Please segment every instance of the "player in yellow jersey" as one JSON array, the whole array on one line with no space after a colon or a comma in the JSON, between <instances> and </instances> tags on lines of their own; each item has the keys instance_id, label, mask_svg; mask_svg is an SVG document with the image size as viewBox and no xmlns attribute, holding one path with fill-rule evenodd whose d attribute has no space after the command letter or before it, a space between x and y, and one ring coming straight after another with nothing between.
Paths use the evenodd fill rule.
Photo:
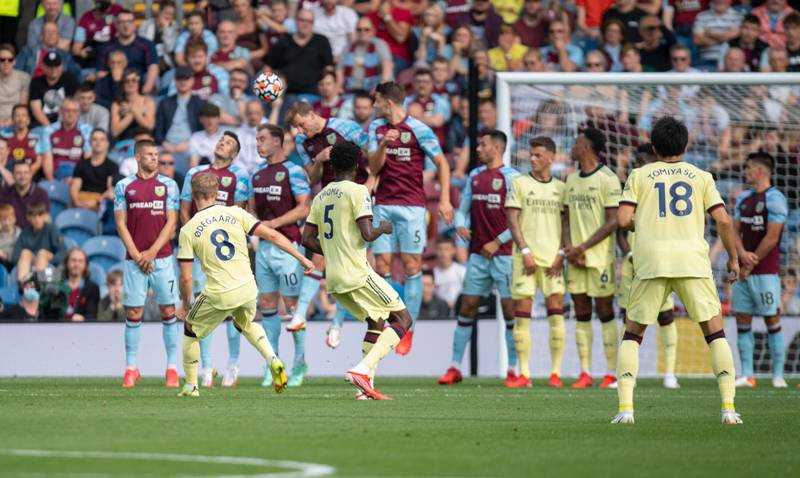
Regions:
<instances>
[{"instance_id":1,"label":"player in yellow jersey","mask_svg":"<svg viewBox=\"0 0 800 478\"><path fill-rule=\"evenodd\" d=\"M561 247L564 240L561 233L569 230L561 225L566 219L563 204L565 183L551 176L551 168L556 152L556 145L550 137L536 137L531 140L530 160L532 169L530 174L517 176L512 182L512 187L505 204L509 227L514 241L511 291L514 302L515 325L513 334L520 365L520 377L512 384L514 388L531 386L530 375L530 362L531 346L530 325L532 304L538 288L542 291L545 300L550 331L551 371L548 383L551 387L562 388L561 365L564 350L565 328L563 313L563 299L565 288L562 274L564 253Z\"/></svg>"},{"instance_id":2,"label":"player in yellow jersey","mask_svg":"<svg viewBox=\"0 0 800 478\"><path fill-rule=\"evenodd\" d=\"M228 317L232 317L235 327L255 347L268 363L276 392L281 392L286 385L287 379L284 367L272 348L261 325L252 321L256 313L258 292L247 250L247 235L255 235L267 241L291 255L301 263L306 273L313 272L313 264L300 253L285 236L265 225L241 208L222 206L215 203L219 186L219 177L210 173L200 173L191 178L192 196L198 210L180 230L178 259L181 269L180 292L186 314L184 327L183 360L186 383L178 396L198 396L197 379L200 356L200 340L208 335ZM192 296L192 265L196 257L206 277L205 287L190 307Z\"/></svg>"},{"instance_id":3,"label":"player in yellow jersey","mask_svg":"<svg viewBox=\"0 0 800 478\"><path fill-rule=\"evenodd\" d=\"M361 362L347 372L345 378L361 392L356 398L389 399L373 387L374 374L379 361L395 348L411 325L411 317L396 291L379 275L369 265L366 254L367 244L383 234L392 234L392 224L383 220L376 229L372 224L372 207L371 198L367 188L354 182L358 156L362 153L357 145L349 141L338 143L332 147L329 160L336 178L315 196L303 233L303 245L308 249L324 256L326 263L326 279L328 290L340 305L344 307L356 318L367 322L368 330L365 336L362 350L364 354ZM388 321L389 326L384 329L384 321Z\"/></svg>"},{"instance_id":4,"label":"player in yellow jersey","mask_svg":"<svg viewBox=\"0 0 800 478\"><path fill-rule=\"evenodd\" d=\"M659 311L658 317L659 331L664 360L664 369L663 386L668 389L675 389L680 388L675 372L677 357L677 328L673 317L674 302L670 294L665 300ZM624 322L626 318L629 291L633 278L633 253L632 248L635 241L635 232L618 230L617 243L623 255L623 259L620 266L620 280L617 292L617 303L620 309L620 316ZM634 164L634 168L657 160L650 143L645 143L638 148Z\"/></svg>"},{"instance_id":5,"label":"player in yellow jersey","mask_svg":"<svg viewBox=\"0 0 800 478\"><path fill-rule=\"evenodd\" d=\"M706 211L714 218L718 233L728 254L728 281L735 281L739 275L738 255L732 223L711 174L683 161L683 157L688 141L688 132L685 125L671 117L663 117L654 124L650 136L658 161L633 170L627 181L618 213L618 224L621 229L636 228L636 242L633 248L634 277L628 299L626 328L619 350L618 377L619 412L611 423L634 423L633 392L638 371L638 351L647 326L656 322L659 310L670 293L676 292L686 307L689 317L700 325L711 353L712 368L717 379L722 400L722 424L739 424L741 420L734 407L735 373L732 353L724 334L720 302L711 269L708 244L704 236Z\"/></svg>"},{"instance_id":6,"label":"player in yellow jersey","mask_svg":"<svg viewBox=\"0 0 800 478\"><path fill-rule=\"evenodd\" d=\"M607 372L600 384L601 388L616 388L615 368L619 336L613 306L615 287L615 259L613 234L617 228L616 211L621 193L620 181L612 170L600 162L600 155L605 149L605 136L601 131L588 126L579 135L571 151L572 159L578 163L579 169L567 177L564 201L569 210L569 243L564 247L568 261L567 274L567 289L571 296L577 321L575 337L582 372L572 388L592 387L591 366L593 331L591 320L593 309L601 323L603 343L607 364Z\"/></svg>"}]
</instances>

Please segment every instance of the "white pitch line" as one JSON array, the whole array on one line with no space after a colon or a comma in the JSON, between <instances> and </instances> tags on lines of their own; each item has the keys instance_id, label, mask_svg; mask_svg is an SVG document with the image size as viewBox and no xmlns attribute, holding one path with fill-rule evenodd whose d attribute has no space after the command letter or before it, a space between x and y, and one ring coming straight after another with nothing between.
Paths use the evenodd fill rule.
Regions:
<instances>
[{"instance_id":1,"label":"white pitch line","mask_svg":"<svg viewBox=\"0 0 800 478\"><path fill-rule=\"evenodd\" d=\"M215 478L302 478L326 476L334 473L336 468L326 465L285 460L275 460L250 457L221 456L194 455L136 452L71 451L42 450L28 449L9 449L0 451L0 455L52 458L63 458L82 459L89 458L113 460L117 459L128 460L153 460L162 461L223 464L279 468L293 470L286 472L274 472L249 475L216 475Z\"/></svg>"}]
</instances>

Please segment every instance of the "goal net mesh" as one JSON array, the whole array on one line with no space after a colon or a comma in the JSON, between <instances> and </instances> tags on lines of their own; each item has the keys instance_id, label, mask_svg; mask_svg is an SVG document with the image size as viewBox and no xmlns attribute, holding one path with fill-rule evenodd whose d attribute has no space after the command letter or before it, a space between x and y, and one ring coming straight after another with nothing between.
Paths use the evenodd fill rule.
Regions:
<instances>
[{"instance_id":1,"label":"goal net mesh","mask_svg":"<svg viewBox=\"0 0 800 478\"><path fill-rule=\"evenodd\" d=\"M547 136L555 140L558 150L552 173L562 180L577 167L570 158L570 150L579 131L588 125L605 133L606 147L601 160L616 172L623 185L629 172L638 162L637 148L648 142L650 126L661 116L670 115L686 122L690 138L685 160L713 174L719 190L731 212L738 195L745 189L744 166L749 152L766 151L775 158L776 166L773 182L787 198L790 211L780 245L783 276L796 275L798 264L798 223L800 198L800 87L777 84L675 84L652 82L645 84L589 84L555 84L543 84L532 74L529 80L508 82L508 95L499 95L498 112L511 115L499 125L512 135L509 162L523 173L530 170L529 141L536 136ZM679 321L678 374L710 374L706 345L698 329L687 320ZM727 256L713 227L710 223L706 232L724 313L729 311L730 287L723 282ZM651 345L642 349L643 373L659 373L663 367L659 335L651 334ZM769 370L769 353L763 340L761 349L756 351L757 371ZM727 335L735 344L735 325L729 320L726 324ZM676 300L676 317L686 314L680 301ZM788 319L784 329L794 330L797 320ZM601 354L595 355L602 362L592 367L601 371L605 364ZM759 331L762 321L754 320L754 328ZM796 332L786 336L789 343L795 338ZM792 356L787 362L787 369L794 361ZM597 340L593 348L602 348Z\"/></svg>"}]
</instances>

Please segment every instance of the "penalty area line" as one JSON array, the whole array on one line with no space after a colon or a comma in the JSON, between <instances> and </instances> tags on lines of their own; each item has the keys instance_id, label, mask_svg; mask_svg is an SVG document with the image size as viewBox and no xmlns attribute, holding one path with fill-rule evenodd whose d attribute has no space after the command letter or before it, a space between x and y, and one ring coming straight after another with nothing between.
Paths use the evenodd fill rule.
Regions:
<instances>
[{"instance_id":1,"label":"penalty area line","mask_svg":"<svg viewBox=\"0 0 800 478\"><path fill-rule=\"evenodd\" d=\"M196 455L165 453L131 452L77 451L39 450L35 449L6 449L0 451L0 455L24 457L53 458L80 459L135 460L147 461L151 460L190 463L202 463L277 468L288 470L286 471L243 475L250 478L301 478L327 476L335 473L335 468L327 465L286 460L276 460L252 457L222 456ZM244 476L223 474L214 476L216 478L239 478Z\"/></svg>"}]
</instances>

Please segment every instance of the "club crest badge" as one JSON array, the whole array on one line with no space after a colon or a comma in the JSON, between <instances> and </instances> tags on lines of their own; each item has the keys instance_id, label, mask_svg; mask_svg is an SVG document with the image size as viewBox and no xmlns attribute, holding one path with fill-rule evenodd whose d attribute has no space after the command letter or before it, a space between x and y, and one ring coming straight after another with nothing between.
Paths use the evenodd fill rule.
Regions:
<instances>
[{"instance_id":1,"label":"club crest badge","mask_svg":"<svg viewBox=\"0 0 800 478\"><path fill-rule=\"evenodd\" d=\"M79 135L77 136L75 136L73 141L75 146L78 147L80 147L81 146L83 142L83 138Z\"/></svg>"},{"instance_id":2,"label":"club crest badge","mask_svg":"<svg viewBox=\"0 0 800 478\"><path fill-rule=\"evenodd\" d=\"M757 203L755 209L756 213L760 213L763 211L764 207L764 202L761 202L761 201Z\"/></svg>"},{"instance_id":3,"label":"club crest badge","mask_svg":"<svg viewBox=\"0 0 800 478\"><path fill-rule=\"evenodd\" d=\"M221 178L221 185L224 187L229 187L232 183L232 178L228 176Z\"/></svg>"},{"instance_id":4,"label":"club crest badge","mask_svg":"<svg viewBox=\"0 0 800 478\"><path fill-rule=\"evenodd\" d=\"M284 180L285 178L285 172L281 171L275 174L275 180L279 182Z\"/></svg>"},{"instance_id":5,"label":"club crest badge","mask_svg":"<svg viewBox=\"0 0 800 478\"><path fill-rule=\"evenodd\" d=\"M336 142L336 135L335 133L331 133L326 136L326 139L329 145L334 145Z\"/></svg>"},{"instance_id":6,"label":"club crest badge","mask_svg":"<svg viewBox=\"0 0 800 478\"><path fill-rule=\"evenodd\" d=\"M154 194L159 197L163 197L166 191L166 190L165 186L155 186L154 189Z\"/></svg>"},{"instance_id":7,"label":"club crest badge","mask_svg":"<svg viewBox=\"0 0 800 478\"><path fill-rule=\"evenodd\" d=\"M411 139L411 133L409 132L402 132L400 135L400 139L403 144L408 143Z\"/></svg>"},{"instance_id":8,"label":"club crest badge","mask_svg":"<svg viewBox=\"0 0 800 478\"><path fill-rule=\"evenodd\" d=\"M494 178L492 181L492 189L496 191L500 190L503 184L503 180L500 178Z\"/></svg>"}]
</instances>

